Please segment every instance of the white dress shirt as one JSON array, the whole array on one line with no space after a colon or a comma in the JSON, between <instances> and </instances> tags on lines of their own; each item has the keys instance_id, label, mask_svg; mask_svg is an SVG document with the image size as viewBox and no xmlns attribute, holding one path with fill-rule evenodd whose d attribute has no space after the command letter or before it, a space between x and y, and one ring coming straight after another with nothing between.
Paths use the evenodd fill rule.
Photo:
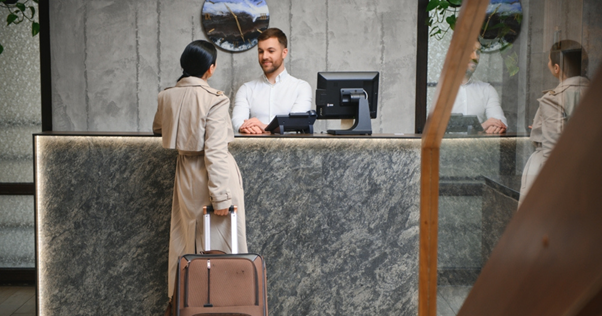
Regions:
<instances>
[{"instance_id":1,"label":"white dress shirt","mask_svg":"<svg viewBox=\"0 0 602 316\"><path fill-rule=\"evenodd\" d=\"M507 121L500 105L499 97L496 90L488 83L483 82L473 77L466 83L461 85L451 113L461 113L465 115L476 115L480 123L482 123L490 118L495 118L500 120L507 126Z\"/></svg>"},{"instance_id":2,"label":"white dress shirt","mask_svg":"<svg viewBox=\"0 0 602 316\"><path fill-rule=\"evenodd\" d=\"M244 122L244 120L254 117L258 118L262 123L267 124L277 115L284 115L293 112L305 112L311 110L312 98L312 93L310 85L306 81L298 79L288 74L286 69L276 77L275 84L270 83L264 74L259 78L244 84L240 87L236 94L232 116L232 121L235 132L238 132L240 127Z\"/></svg>"}]
</instances>

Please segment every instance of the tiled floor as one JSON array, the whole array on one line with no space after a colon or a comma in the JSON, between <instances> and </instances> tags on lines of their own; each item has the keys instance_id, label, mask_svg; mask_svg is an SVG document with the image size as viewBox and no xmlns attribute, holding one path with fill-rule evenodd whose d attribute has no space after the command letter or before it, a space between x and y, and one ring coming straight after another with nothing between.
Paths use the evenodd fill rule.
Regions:
<instances>
[{"instance_id":1,"label":"tiled floor","mask_svg":"<svg viewBox=\"0 0 602 316\"><path fill-rule=\"evenodd\" d=\"M473 286L443 286L439 285L437 289L438 294L437 297L437 316L455 316L458 312L468 294Z\"/></svg>"},{"instance_id":2,"label":"tiled floor","mask_svg":"<svg viewBox=\"0 0 602 316\"><path fill-rule=\"evenodd\" d=\"M36 311L35 292L35 287L31 286L0 286L0 316L34 316Z\"/></svg>"}]
</instances>

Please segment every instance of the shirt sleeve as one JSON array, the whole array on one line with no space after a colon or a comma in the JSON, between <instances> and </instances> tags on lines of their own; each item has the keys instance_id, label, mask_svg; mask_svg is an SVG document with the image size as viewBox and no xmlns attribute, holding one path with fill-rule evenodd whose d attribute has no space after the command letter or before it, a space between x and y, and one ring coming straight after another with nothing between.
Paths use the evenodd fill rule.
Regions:
<instances>
[{"instance_id":1,"label":"shirt sleeve","mask_svg":"<svg viewBox=\"0 0 602 316\"><path fill-rule=\"evenodd\" d=\"M229 98L221 95L210 109L206 120L204 153L205 164L208 176L208 185L211 201L213 206L216 210L226 208L232 205L232 198L231 191L229 187L229 167L228 144L230 140L231 133L229 130L230 121L228 111L230 104Z\"/></svg>"},{"instance_id":2,"label":"shirt sleeve","mask_svg":"<svg viewBox=\"0 0 602 316\"><path fill-rule=\"evenodd\" d=\"M306 112L311 110L312 102L312 93L311 86L305 81L301 80L298 86L297 95L295 102L290 112Z\"/></svg>"},{"instance_id":3,"label":"shirt sleeve","mask_svg":"<svg viewBox=\"0 0 602 316\"><path fill-rule=\"evenodd\" d=\"M500 105L499 97L496 90L491 85L487 84L486 97L487 95L487 103L485 107L486 115L487 119L491 118L495 118L501 120L507 127L508 125L507 120Z\"/></svg>"},{"instance_id":4,"label":"shirt sleeve","mask_svg":"<svg viewBox=\"0 0 602 316\"><path fill-rule=\"evenodd\" d=\"M162 133L162 106L161 97L159 94L158 99L158 104L157 111L154 118L152 128L154 134L161 135Z\"/></svg>"},{"instance_id":5,"label":"shirt sleeve","mask_svg":"<svg viewBox=\"0 0 602 316\"><path fill-rule=\"evenodd\" d=\"M239 132L239 128L244 122L246 120L250 118L250 104L248 98L248 93L246 85L242 85L237 92L235 98L234 106L232 114L232 124L235 132Z\"/></svg>"}]
</instances>

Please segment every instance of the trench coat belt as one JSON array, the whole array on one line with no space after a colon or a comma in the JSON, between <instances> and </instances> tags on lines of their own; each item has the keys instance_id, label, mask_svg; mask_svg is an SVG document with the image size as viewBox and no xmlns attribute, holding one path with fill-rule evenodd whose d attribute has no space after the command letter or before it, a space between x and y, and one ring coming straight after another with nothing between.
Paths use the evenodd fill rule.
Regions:
<instances>
[{"instance_id":1,"label":"trench coat belt","mask_svg":"<svg viewBox=\"0 0 602 316\"><path fill-rule=\"evenodd\" d=\"M179 155L190 156L204 156L204 151L186 151L178 150Z\"/></svg>"}]
</instances>

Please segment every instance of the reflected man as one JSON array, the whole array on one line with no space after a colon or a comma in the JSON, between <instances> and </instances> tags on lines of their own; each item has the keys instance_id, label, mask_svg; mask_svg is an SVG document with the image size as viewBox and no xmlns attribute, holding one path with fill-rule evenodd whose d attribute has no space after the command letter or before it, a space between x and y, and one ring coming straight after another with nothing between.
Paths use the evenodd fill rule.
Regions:
<instances>
[{"instance_id":1,"label":"reflected man","mask_svg":"<svg viewBox=\"0 0 602 316\"><path fill-rule=\"evenodd\" d=\"M496 90L488 83L483 82L473 76L480 59L480 50L481 46L479 42L476 42L464 78L453 107L452 113L461 113L465 115L476 115L486 133L493 133L497 134L506 132L507 127L507 121L501 108L498 94Z\"/></svg>"},{"instance_id":2,"label":"reflected man","mask_svg":"<svg viewBox=\"0 0 602 316\"><path fill-rule=\"evenodd\" d=\"M539 107L534 118L530 139L535 147L535 151L529 158L525 166L522 177L519 204L523 200L536 177L549 155L589 85L589 79L585 77L588 61L587 54L580 44L571 40L562 40L551 47L548 63L548 68L551 74L559 80L559 85L552 90L546 91L543 97L539 99Z\"/></svg>"},{"instance_id":3,"label":"reflected man","mask_svg":"<svg viewBox=\"0 0 602 316\"><path fill-rule=\"evenodd\" d=\"M258 60L263 72L263 76L244 84L240 87L236 95L232 116L232 122L235 130L241 133L256 134L264 133L267 125L276 115L284 115L294 112L306 112L311 109L312 93L310 85L305 81L296 78L288 74L284 65L284 61L288 54L287 41L286 35L278 28L269 28L258 37Z\"/></svg>"}]
</instances>

